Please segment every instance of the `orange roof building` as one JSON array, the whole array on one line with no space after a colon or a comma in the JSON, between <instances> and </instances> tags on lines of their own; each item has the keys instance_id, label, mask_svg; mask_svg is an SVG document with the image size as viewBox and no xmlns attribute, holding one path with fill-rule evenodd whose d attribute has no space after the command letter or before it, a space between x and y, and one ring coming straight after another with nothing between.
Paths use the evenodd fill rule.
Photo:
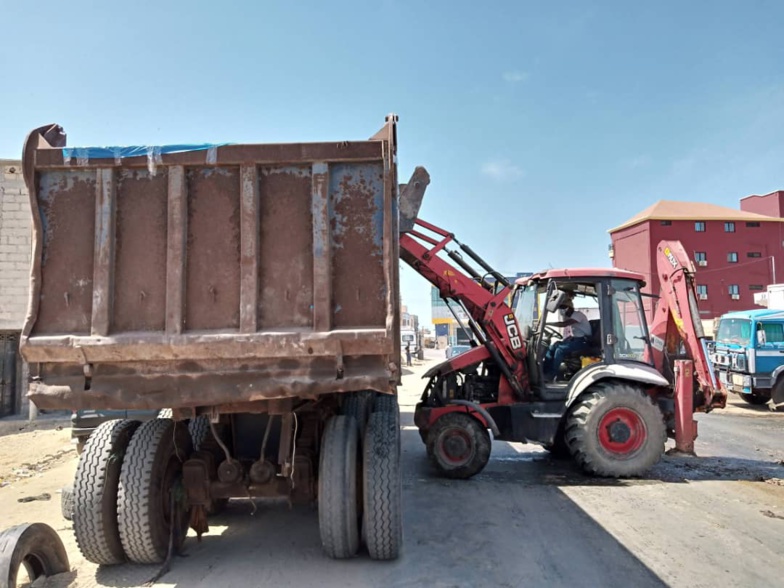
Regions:
<instances>
[{"instance_id":1,"label":"orange roof building","mask_svg":"<svg viewBox=\"0 0 784 588\"><path fill-rule=\"evenodd\" d=\"M740 210L707 203L660 200L609 231L612 242L610 250L613 266L642 273L648 281L647 291L657 295L660 287L655 271L657 244L663 240L680 240L694 262L700 312L703 319L708 320L732 310L742 310L754 307L753 295L778 279L784 280L784 190L761 196L750 196L741 200ZM652 314L654 303L649 298L646 302L646 310Z\"/></svg>"}]
</instances>

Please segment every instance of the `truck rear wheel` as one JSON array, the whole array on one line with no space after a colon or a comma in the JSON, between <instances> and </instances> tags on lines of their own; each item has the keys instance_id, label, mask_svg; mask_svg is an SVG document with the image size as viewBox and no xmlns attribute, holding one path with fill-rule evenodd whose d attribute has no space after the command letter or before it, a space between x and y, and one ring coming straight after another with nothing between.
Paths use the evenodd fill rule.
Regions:
<instances>
[{"instance_id":1,"label":"truck rear wheel","mask_svg":"<svg viewBox=\"0 0 784 588\"><path fill-rule=\"evenodd\" d=\"M360 439L364 438L365 429L373 400L373 392L367 391L363 391L346 394L343 400L342 410L342 414L354 417L358 426Z\"/></svg>"},{"instance_id":2,"label":"truck rear wheel","mask_svg":"<svg viewBox=\"0 0 784 588\"><path fill-rule=\"evenodd\" d=\"M363 511L365 536L368 551L371 558L378 560L390 560L398 558L402 543L402 482L400 466L400 431L395 413L386 411L371 413L368 423L363 446L363 489L364 507Z\"/></svg>"},{"instance_id":3,"label":"truck rear wheel","mask_svg":"<svg viewBox=\"0 0 784 588\"><path fill-rule=\"evenodd\" d=\"M131 439L121 468L118 498L118 517L120 538L127 557L135 563L159 563L167 557L170 533L174 535L173 549L178 552L184 541L188 525L188 518L185 509L185 493L181 485L182 465L191 453L191 437L186 427L169 419L158 419L148 421L142 424Z\"/></svg>"},{"instance_id":4,"label":"truck rear wheel","mask_svg":"<svg viewBox=\"0 0 784 588\"><path fill-rule=\"evenodd\" d=\"M348 415L337 415L330 418L327 422L322 440L318 484L318 508L320 533L323 549L328 556L334 559L343 559L352 557L358 552L360 535L358 484L358 429L355 417Z\"/></svg>"},{"instance_id":5,"label":"truck rear wheel","mask_svg":"<svg viewBox=\"0 0 784 588\"><path fill-rule=\"evenodd\" d=\"M480 472L487 464L491 450L491 441L487 430L481 426L477 420L463 412L450 412L438 418L429 430L427 440L427 452L431 461L441 474L449 478L462 479L467 479Z\"/></svg>"},{"instance_id":6,"label":"truck rear wheel","mask_svg":"<svg viewBox=\"0 0 784 588\"><path fill-rule=\"evenodd\" d=\"M101 565L118 564L127 561L119 535L117 516L117 503L118 487L123 459L132 436L139 426L139 421L123 420L112 420L103 423L91 434L79 459L73 486L72 520L77 544L82 554L88 561Z\"/></svg>"},{"instance_id":7,"label":"truck rear wheel","mask_svg":"<svg viewBox=\"0 0 784 588\"><path fill-rule=\"evenodd\" d=\"M642 475L659 460L664 451L666 429L662 413L639 387L620 382L600 382L592 387L591 391L578 398L567 419L566 440L573 457L585 472L605 477L625 477Z\"/></svg>"},{"instance_id":8,"label":"truck rear wheel","mask_svg":"<svg viewBox=\"0 0 784 588\"><path fill-rule=\"evenodd\" d=\"M740 396L745 403L752 405L762 405L766 404L770 399L767 397L751 394L740 394Z\"/></svg>"}]
</instances>

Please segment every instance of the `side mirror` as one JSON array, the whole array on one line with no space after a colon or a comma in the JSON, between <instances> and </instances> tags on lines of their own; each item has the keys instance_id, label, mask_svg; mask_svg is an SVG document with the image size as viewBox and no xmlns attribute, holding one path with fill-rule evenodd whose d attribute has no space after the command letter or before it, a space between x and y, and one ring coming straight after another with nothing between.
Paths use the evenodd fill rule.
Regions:
<instances>
[{"instance_id":1,"label":"side mirror","mask_svg":"<svg viewBox=\"0 0 784 588\"><path fill-rule=\"evenodd\" d=\"M765 345L766 343L766 334L763 328L756 331L757 339L758 346L759 345Z\"/></svg>"},{"instance_id":2,"label":"side mirror","mask_svg":"<svg viewBox=\"0 0 784 588\"><path fill-rule=\"evenodd\" d=\"M557 289L548 295L546 308L549 313L555 313L564 302L567 296L567 292Z\"/></svg>"}]
</instances>

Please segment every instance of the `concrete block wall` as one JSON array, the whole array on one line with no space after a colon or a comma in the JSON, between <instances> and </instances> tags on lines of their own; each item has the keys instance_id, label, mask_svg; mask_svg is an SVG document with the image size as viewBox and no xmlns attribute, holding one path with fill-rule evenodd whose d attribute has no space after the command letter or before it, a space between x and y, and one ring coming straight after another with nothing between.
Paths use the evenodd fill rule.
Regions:
<instances>
[{"instance_id":1,"label":"concrete block wall","mask_svg":"<svg viewBox=\"0 0 784 588\"><path fill-rule=\"evenodd\" d=\"M27 191L22 177L20 161L0 160L0 330L13 331L21 331L27 311L31 252L31 213Z\"/></svg>"},{"instance_id":2,"label":"concrete block wall","mask_svg":"<svg viewBox=\"0 0 784 588\"><path fill-rule=\"evenodd\" d=\"M20 161L0 159L0 330L4 331L21 332L27 312L31 253L32 224L30 206L27 191L22 177ZM16 412L22 414L29 414L32 408L26 396L28 376L27 365L18 357L16 373Z\"/></svg>"}]
</instances>

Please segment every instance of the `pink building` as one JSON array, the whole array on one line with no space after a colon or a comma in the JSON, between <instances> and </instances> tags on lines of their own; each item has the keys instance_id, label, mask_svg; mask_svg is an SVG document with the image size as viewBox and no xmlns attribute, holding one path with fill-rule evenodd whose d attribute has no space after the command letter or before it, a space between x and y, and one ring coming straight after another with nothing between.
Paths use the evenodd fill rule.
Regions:
<instances>
[{"instance_id":1,"label":"pink building","mask_svg":"<svg viewBox=\"0 0 784 588\"><path fill-rule=\"evenodd\" d=\"M655 272L657 244L663 240L679 240L694 261L700 310L703 319L711 319L729 311L754 308L753 293L765 290L767 285L784 279L784 191L778 191L764 196L749 196L741 200L741 209L737 210L711 204L662 200L657 202L619 226L610 230L611 240L610 254L614 267L636 271L647 277L647 292L658 294L660 286ZM647 299L646 308L650 311L653 307L653 302Z\"/></svg>"}]
</instances>

